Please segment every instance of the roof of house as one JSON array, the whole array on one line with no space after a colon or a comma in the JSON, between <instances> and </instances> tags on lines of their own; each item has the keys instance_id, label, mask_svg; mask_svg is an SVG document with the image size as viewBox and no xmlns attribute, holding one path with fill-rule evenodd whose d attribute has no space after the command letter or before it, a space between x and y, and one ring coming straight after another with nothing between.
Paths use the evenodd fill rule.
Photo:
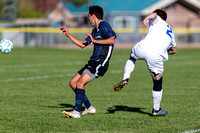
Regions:
<instances>
[{"instance_id":1,"label":"roof of house","mask_svg":"<svg viewBox=\"0 0 200 133\"><path fill-rule=\"evenodd\" d=\"M140 11L144 9L153 4L157 3L160 0L94 0L93 5L98 5L102 7L103 7L105 12L118 11Z\"/></svg>"},{"instance_id":2,"label":"roof of house","mask_svg":"<svg viewBox=\"0 0 200 133\"><path fill-rule=\"evenodd\" d=\"M141 15L146 15L150 13L154 10L158 8L161 8L166 7L171 4L177 2L185 3L188 7L190 7L198 12L200 9L200 0L91 0L89 4L88 3L80 7L76 7L73 3L69 2L63 2L64 7L65 7L72 13L79 13L88 12L88 7L91 5L97 5L101 6L104 10L106 12L140 12L143 14Z\"/></svg>"},{"instance_id":3,"label":"roof of house","mask_svg":"<svg viewBox=\"0 0 200 133\"><path fill-rule=\"evenodd\" d=\"M74 13L75 12L88 12L88 4L86 4L80 7L76 7L72 2L63 2L63 6L67 8L70 12Z\"/></svg>"},{"instance_id":4,"label":"roof of house","mask_svg":"<svg viewBox=\"0 0 200 133\"><path fill-rule=\"evenodd\" d=\"M200 0L160 0L160 1L154 4L153 4L142 11L141 10L142 15L146 15L150 13L156 9L166 7L169 5L170 5L176 2L179 2L185 5L186 5L194 10L195 10L200 13Z\"/></svg>"},{"instance_id":5,"label":"roof of house","mask_svg":"<svg viewBox=\"0 0 200 133\"><path fill-rule=\"evenodd\" d=\"M126 12L137 11L139 12L152 5L156 3L161 0L93 0L88 4L86 4L80 7L76 7L73 3L69 2L64 2L63 4L69 11L73 13L78 12L88 12L88 7L91 5L97 5L101 6L104 10L106 12L124 11Z\"/></svg>"}]
</instances>

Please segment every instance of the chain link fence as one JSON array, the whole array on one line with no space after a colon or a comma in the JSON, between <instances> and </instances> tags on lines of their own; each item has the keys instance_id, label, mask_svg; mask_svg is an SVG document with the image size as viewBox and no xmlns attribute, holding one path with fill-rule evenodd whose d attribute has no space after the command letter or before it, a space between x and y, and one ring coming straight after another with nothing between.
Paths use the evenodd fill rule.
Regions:
<instances>
[{"instance_id":1,"label":"chain link fence","mask_svg":"<svg viewBox=\"0 0 200 133\"><path fill-rule=\"evenodd\" d=\"M24 47L24 46L31 47L41 47L45 46L49 47L59 45L69 45L74 44L66 37L65 37L63 33L58 29L60 28L36 28L38 27L31 28L26 27L23 27L19 28L0 28L0 39L8 39L12 41L15 46ZM130 44L136 43L146 36L147 32L147 30L143 30L143 32L140 31L136 32L134 30L130 29L113 29L116 31L117 35L116 43L117 45ZM199 45L200 45L200 30L198 29L194 30L186 29L174 29L177 44L178 43L195 43ZM81 40L83 40L87 37L84 33L91 33L92 29L93 28L72 28L68 30L72 35Z\"/></svg>"}]
</instances>

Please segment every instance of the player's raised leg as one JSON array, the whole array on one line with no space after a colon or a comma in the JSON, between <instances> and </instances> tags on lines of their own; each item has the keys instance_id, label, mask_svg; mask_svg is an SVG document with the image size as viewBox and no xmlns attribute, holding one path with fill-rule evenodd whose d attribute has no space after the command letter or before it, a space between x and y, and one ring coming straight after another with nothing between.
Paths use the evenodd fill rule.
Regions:
<instances>
[{"instance_id":1,"label":"player's raised leg","mask_svg":"<svg viewBox=\"0 0 200 133\"><path fill-rule=\"evenodd\" d=\"M160 108L160 104L162 99L162 95L163 91L162 86L162 82L163 78L162 77L162 73L156 74L151 72L151 75L153 79L153 88L152 93L153 101L153 105L152 116L162 116L168 114L168 111L164 110Z\"/></svg>"},{"instance_id":2,"label":"player's raised leg","mask_svg":"<svg viewBox=\"0 0 200 133\"><path fill-rule=\"evenodd\" d=\"M119 92L122 88L128 84L128 81L133 70L134 70L135 64L135 60L134 59L130 57L127 61L125 65L124 71L123 80L119 82L119 83L114 86L114 91Z\"/></svg>"}]
</instances>

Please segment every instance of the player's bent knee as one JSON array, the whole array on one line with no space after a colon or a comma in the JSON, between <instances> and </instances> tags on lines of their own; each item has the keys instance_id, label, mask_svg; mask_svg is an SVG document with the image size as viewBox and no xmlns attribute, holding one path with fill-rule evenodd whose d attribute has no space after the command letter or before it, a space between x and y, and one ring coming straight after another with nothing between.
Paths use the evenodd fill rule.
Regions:
<instances>
[{"instance_id":1,"label":"player's bent knee","mask_svg":"<svg viewBox=\"0 0 200 133\"><path fill-rule=\"evenodd\" d=\"M153 79L153 84L154 82L153 89L155 91L161 91L162 89L162 77L158 80Z\"/></svg>"},{"instance_id":2,"label":"player's bent knee","mask_svg":"<svg viewBox=\"0 0 200 133\"><path fill-rule=\"evenodd\" d=\"M73 89L77 88L76 87L76 82L70 81L69 82L69 86Z\"/></svg>"},{"instance_id":3,"label":"player's bent knee","mask_svg":"<svg viewBox=\"0 0 200 133\"><path fill-rule=\"evenodd\" d=\"M154 81L155 79L156 81L160 80L161 76L162 78L162 73L156 74L152 72L151 71L151 75Z\"/></svg>"},{"instance_id":4,"label":"player's bent knee","mask_svg":"<svg viewBox=\"0 0 200 133\"><path fill-rule=\"evenodd\" d=\"M161 77L157 76L152 79L156 81L157 81L161 79Z\"/></svg>"}]
</instances>

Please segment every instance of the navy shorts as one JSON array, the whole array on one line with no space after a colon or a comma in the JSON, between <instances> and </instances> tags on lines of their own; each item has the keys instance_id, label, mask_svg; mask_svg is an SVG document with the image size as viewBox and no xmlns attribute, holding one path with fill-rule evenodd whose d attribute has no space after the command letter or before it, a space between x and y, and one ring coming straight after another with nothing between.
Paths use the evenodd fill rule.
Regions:
<instances>
[{"instance_id":1,"label":"navy shorts","mask_svg":"<svg viewBox=\"0 0 200 133\"><path fill-rule=\"evenodd\" d=\"M83 68L78 71L78 74L81 75L82 75L82 74L86 69L90 71L92 75L93 74L94 74L96 79L97 78L100 76L103 76L106 72L108 70L108 66L102 66L102 64L98 62L93 60L89 60L88 63L89 64L86 64Z\"/></svg>"}]
</instances>

